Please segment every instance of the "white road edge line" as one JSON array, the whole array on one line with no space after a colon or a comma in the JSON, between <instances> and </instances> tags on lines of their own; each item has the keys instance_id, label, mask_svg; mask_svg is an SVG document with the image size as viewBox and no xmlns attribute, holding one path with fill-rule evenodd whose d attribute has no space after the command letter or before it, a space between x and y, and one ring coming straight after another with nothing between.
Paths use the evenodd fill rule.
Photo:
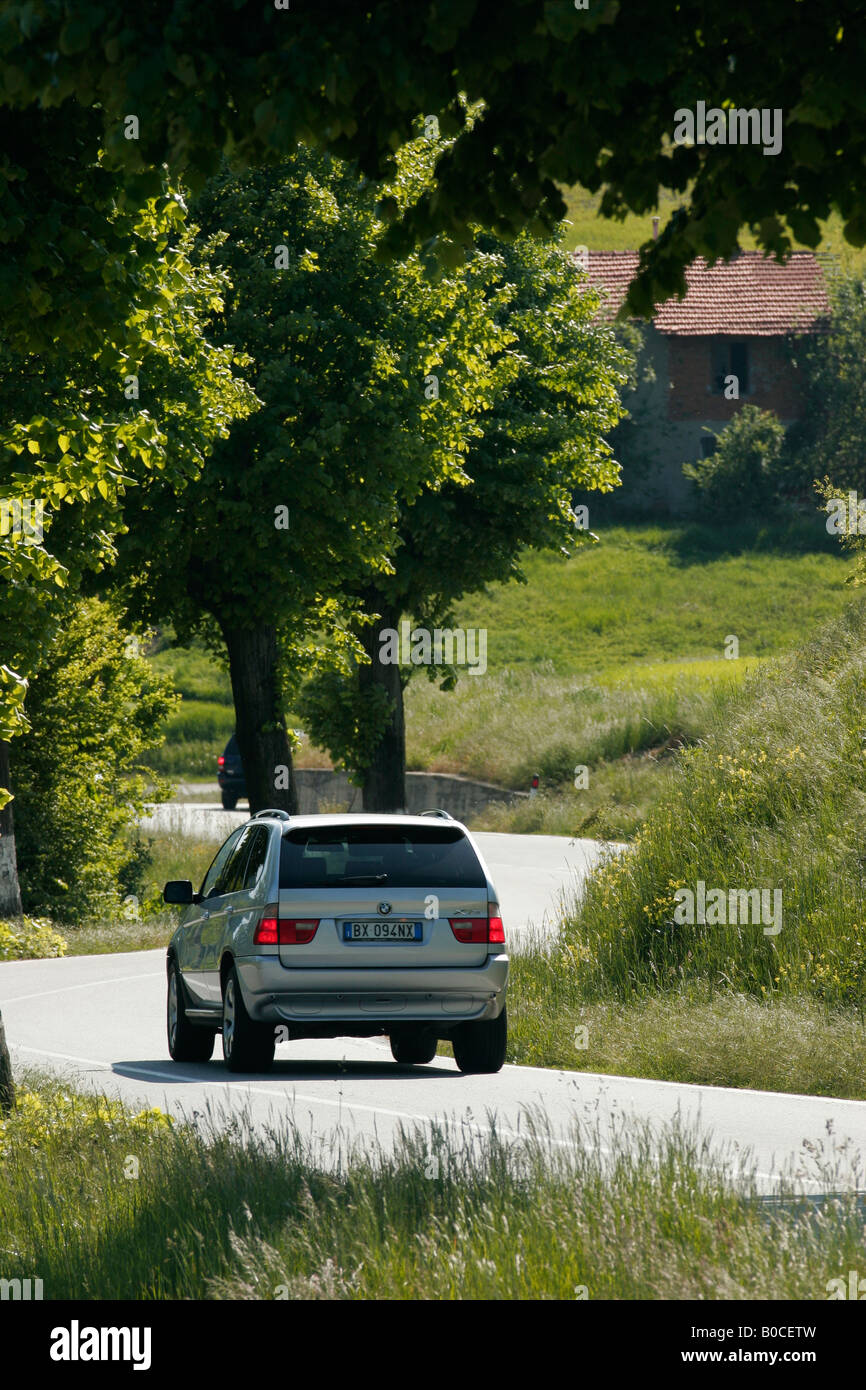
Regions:
<instances>
[{"instance_id":1,"label":"white road edge line","mask_svg":"<svg viewBox=\"0 0 866 1390\"><path fill-rule=\"evenodd\" d=\"M328 1098L266 1088L250 1082L246 1086L250 1094L295 1100L307 1103L425 1122L429 1123L432 1116L349 1102L342 1098L334 1100ZM123 1071L116 1071L113 1064L99 1059L84 1058L69 1054L54 1052L10 1043L10 1052L19 1051L66 1061L75 1064L97 1068L121 1079L128 1073L152 1078L165 1084L165 1074L146 1067L123 1063ZM178 1071L172 1073L178 1080L216 1088L231 1095L238 1094L238 1087L229 1082L203 1078Z\"/></svg>"},{"instance_id":2,"label":"white road edge line","mask_svg":"<svg viewBox=\"0 0 866 1390\"><path fill-rule=\"evenodd\" d=\"M41 991L22 996L9 997L1 1001L3 1007L9 1007L15 1004L73 991L120 983L135 982L146 979L161 978L165 972L160 971L86 982L51 990Z\"/></svg>"},{"instance_id":3,"label":"white road edge line","mask_svg":"<svg viewBox=\"0 0 866 1390\"><path fill-rule=\"evenodd\" d=\"M442 1123L452 1128L462 1124L461 1120L389 1109L327 1098L265 1088L248 1083L248 1094L275 1098L312 1105L321 1105L346 1110L348 1114L357 1111L394 1118L418 1121L423 1124ZM113 1065L102 1060L81 1058L70 1054L51 1052L18 1044L10 1044L10 1052L26 1052L101 1069L116 1078L123 1078L125 1071L165 1082L164 1074L145 1067L125 1066L124 1073L115 1072ZM183 1073L177 1073L178 1080L217 1088L230 1095L239 1094L231 1083L199 1078ZM780 1172L768 1173L756 1170L755 1177L772 1182L779 1181ZM518 1131L500 1126L498 1133L514 1139L523 1138ZM491 1127L474 1123L468 1127L478 1133L491 1133ZM570 1140L553 1138L551 1142L558 1147L567 1147ZM611 1152L607 1145L594 1145L598 1152L607 1154ZM806 1186L821 1187L817 1180L802 1179ZM164 1095L168 1100L168 1093L164 1090Z\"/></svg>"}]
</instances>

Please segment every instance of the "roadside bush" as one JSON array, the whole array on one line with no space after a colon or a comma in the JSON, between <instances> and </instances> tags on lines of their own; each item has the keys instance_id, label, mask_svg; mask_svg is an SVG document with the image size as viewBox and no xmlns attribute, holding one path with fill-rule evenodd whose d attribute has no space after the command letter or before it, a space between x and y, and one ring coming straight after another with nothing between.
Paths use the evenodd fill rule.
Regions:
<instances>
[{"instance_id":1,"label":"roadside bush","mask_svg":"<svg viewBox=\"0 0 866 1390\"><path fill-rule=\"evenodd\" d=\"M54 1152L65 1149L78 1154L85 1153L88 1145L97 1145L102 1151L111 1141L131 1134L143 1142L155 1134L171 1129L174 1119L156 1107L133 1113L120 1102L100 1095L94 1096L64 1092L58 1086L41 1092L37 1090L18 1091L11 1114L0 1119L0 1158L13 1145L34 1151L50 1147Z\"/></svg>"},{"instance_id":2,"label":"roadside bush","mask_svg":"<svg viewBox=\"0 0 866 1390\"><path fill-rule=\"evenodd\" d=\"M683 472L696 486L700 511L708 516L730 518L753 514L764 515L776 505L782 480L785 428L773 413L748 404L743 406L718 435L715 452L703 459L683 465Z\"/></svg>"},{"instance_id":3,"label":"roadside bush","mask_svg":"<svg viewBox=\"0 0 866 1390\"><path fill-rule=\"evenodd\" d=\"M146 801L164 800L169 792L141 763L142 754L162 739L160 731L173 702L170 686L128 640L111 605L93 598L73 603L53 643L47 660L29 685L25 709L32 727L12 744L12 782L18 864L24 912L49 916L65 925L117 910L122 896L139 892L146 859L131 830Z\"/></svg>"},{"instance_id":4,"label":"roadside bush","mask_svg":"<svg viewBox=\"0 0 866 1390\"><path fill-rule=\"evenodd\" d=\"M33 959L64 956L67 950L67 942L53 927L52 923L46 919L23 917L16 920L0 920L0 960Z\"/></svg>"}]
</instances>

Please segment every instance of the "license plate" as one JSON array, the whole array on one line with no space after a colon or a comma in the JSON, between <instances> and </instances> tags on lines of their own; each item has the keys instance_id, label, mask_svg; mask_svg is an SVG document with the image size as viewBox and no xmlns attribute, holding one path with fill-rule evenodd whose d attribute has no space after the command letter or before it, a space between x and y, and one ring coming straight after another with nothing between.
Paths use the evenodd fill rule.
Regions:
<instances>
[{"instance_id":1,"label":"license plate","mask_svg":"<svg viewBox=\"0 0 866 1390\"><path fill-rule=\"evenodd\" d=\"M342 926L343 941L381 942L386 941L397 941L420 942L423 938L423 923L419 921L403 921L371 920L344 922Z\"/></svg>"}]
</instances>

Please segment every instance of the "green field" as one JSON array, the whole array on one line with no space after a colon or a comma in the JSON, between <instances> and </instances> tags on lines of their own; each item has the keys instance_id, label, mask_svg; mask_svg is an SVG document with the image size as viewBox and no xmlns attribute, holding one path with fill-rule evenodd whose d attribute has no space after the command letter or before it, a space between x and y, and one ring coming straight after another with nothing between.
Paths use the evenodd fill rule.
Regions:
<instances>
[{"instance_id":1,"label":"green field","mask_svg":"<svg viewBox=\"0 0 866 1390\"><path fill-rule=\"evenodd\" d=\"M567 204L565 245L568 250L584 244L590 252L600 250L636 250L652 237L652 212L642 215L630 213L621 221L598 216L601 194L592 194L578 187L561 190ZM793 249L812 251L816 254L834 256L845 270L866 272L866 248L851 247L842 234L843 218L835 211L821 224L822 240L815 248L793 241ZM663 191L656 212L660 218L659 230L661 234L670 216L683 201L682 196ZM747 228L740 231L740 245L742 250L755 250L758 246L756 238Z\"/></svg>"}]
</instances>

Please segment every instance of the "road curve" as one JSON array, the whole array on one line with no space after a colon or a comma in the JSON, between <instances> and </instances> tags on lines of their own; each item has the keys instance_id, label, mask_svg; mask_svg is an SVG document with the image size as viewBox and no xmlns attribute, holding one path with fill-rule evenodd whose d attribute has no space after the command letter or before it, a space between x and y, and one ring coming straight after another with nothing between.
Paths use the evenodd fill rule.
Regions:
<instances>
[{"instance_id":1,"label":"road curve","mask_svg":"<svg viewBox=\"0 0 866 1390\"><path fill-rule=\"evenodd\" d=\"M177 1066L168 1059L164 1029L164 951L155 951L0 964L0 1001L14 1065L40 1065L70 1077L80 1084L139 1105L158 1105L181 1117L212 1109L221 1117L245 1109L258 1127L287 1115L328 1150L335 1135L375 1138L387 1144L402 1125L470 1121L484 1129L495 1114L499 1132L516 1136L527 1107L542 1106L555 1133L563 1139L575 1119L599 1122L601 1134L615 1117L633 1115L660 1127L680 1113L741 1158L751 1150L763 1190L771 1191L780 1172L803 1155L805 1144L849 1143L852 1153L866 1154L866 1102L860 1102L686 1085L507 1065L497 1076L463 1077L450 1059L437 1058L429 1066L397 1067L384 1040L301 1041L279 1046L273 1072L257 1077L231 1077L223 1068L218 1040L214 1062ZM857 1186L854 1158L844 1164L834 1185L839 1189ZM820 1184L808 1177L804 1189L818 1191Z\"/></svg>"}]
</instances>

